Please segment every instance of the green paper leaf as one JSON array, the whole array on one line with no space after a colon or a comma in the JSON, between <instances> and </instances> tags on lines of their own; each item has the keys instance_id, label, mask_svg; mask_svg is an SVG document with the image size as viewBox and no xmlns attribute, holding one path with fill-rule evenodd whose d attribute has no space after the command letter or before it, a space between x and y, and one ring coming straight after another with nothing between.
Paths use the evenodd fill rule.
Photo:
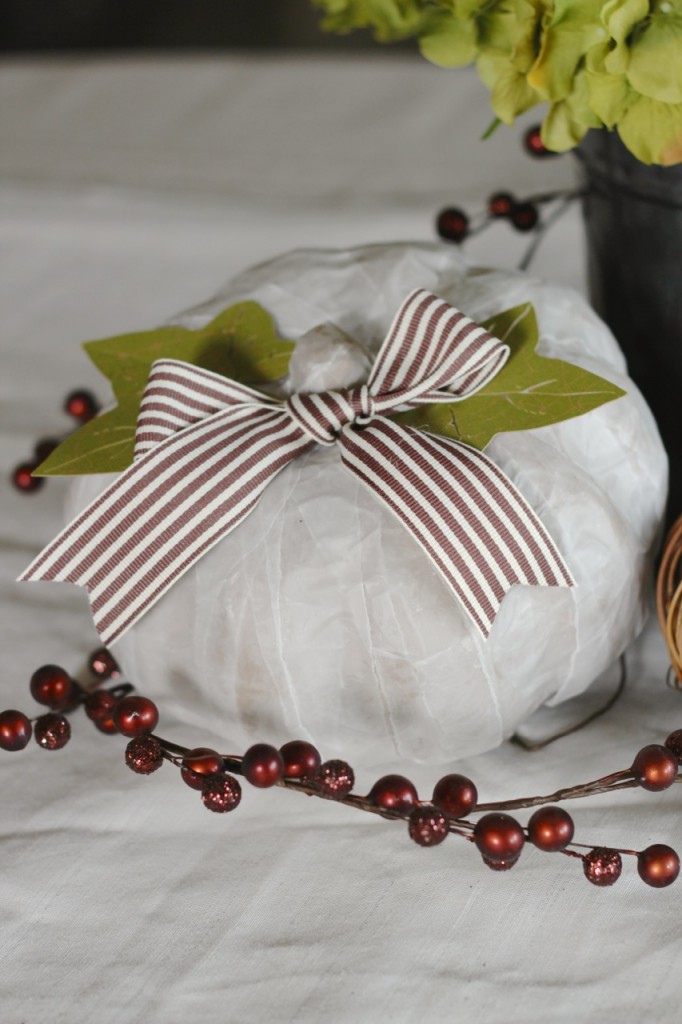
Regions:
<instances>
[{"instance_id":1,"label":"green paper leaf","mask_svg":"<svg viewBox=\"0 0 682 1024\"><path fill-rule=\"evenodd\" d=\"M115 408L95 417L67 438L33 473L39 476L75 475L120 472L132 463L137 415L133 402L122 402Z\"/></svg>"},{"instance_id":2,"label":"green paper leaf","mask_svg":"<svg viewBox=\"0 0 682 1024\"><path fill-rule=\"evenodd\" d=\"M396 421L466 443L480 450L484 449L497 433L536 428L580 415L625 394L620 388L592 373L562 360L546 358L537 354L538 330L534 309L530 303L503 312L481 324L492 334L510 346L511 354L503 369L478 393L464 400L450 404L430 404L394 416Z\"/></svg>"},{"instance_id":3,"label":"green paper leaf","mask_svg":"<svg viewBox=\"0 0 682 1024\"><path fill-rule=\"evenodd\" d=\"M294 342L278 337L272 317L256 302L246 301L227 308L205 327L195 330L173 325L86 343L84 348L93 363L111 382L117 402L116 408L93 419L62 443L34 473L41 476L120 472L132 462L136 424L141 400L153 362L160 358L178 359L254 386L278 379L286 374Z\"/></svg>"}]
</instances>

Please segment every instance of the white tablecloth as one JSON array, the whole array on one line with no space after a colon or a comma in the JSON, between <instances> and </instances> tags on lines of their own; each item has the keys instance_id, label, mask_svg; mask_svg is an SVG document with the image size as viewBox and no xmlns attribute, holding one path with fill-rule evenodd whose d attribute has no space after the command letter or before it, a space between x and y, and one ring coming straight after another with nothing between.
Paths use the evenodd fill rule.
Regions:
<instances>
[{"instance_id":1,"label":"white tablecloth","mask_svg":"<svg viewBox=\"0 0 682 1024\"><path fill-rule=\"evenodd\" d=\"M221 1021L374 1022L465 1021L469 1024L576 1022L671 1022L679 1019L682 884L658 892L642 885L631 858L614 889L598 890L584 882L579 862L528 850L511 873L490 872L470 846L453 838L435 850L418 849L398 824L285 792L246 789L241 808L229 817L208 814L169 766L147 780L134 775L122 763L123 740L100 736L79 712L67 750L0 755L2 830L0 1005L5 1023L176 1024L199 1016ZM445 202L481 208L489 191L504 187L523 194L572 183L571 159L532 161L521 152L519 131L500 130L488 144L477 141L490 118L483 89L470 74L441 72L415 60L216 59L6 62L0 69L0 203L2 346L0 453L2 457L2 671L0 705L33 710L26 684L35 666L53 661L76 672L96 642L84 595L67 586L20 586L12 581L59 522L64 483L55 479L28 498L11 490L7 476L40 436L63 432L70 426L60 407L67 390L86 385L106 399L106 387L79 351L80 340L154 326L211 294L232 272L281 250L306 245L343 246L382 239L431 239L433 214ZM544 792L627 766L638 748L682 725L681 698L664 687L666 653L653 623L629 654L630 689L607 718L542 753L531 755L511 746L452 767L475 778L483 800ZM641 848L657 840L682 848L679 787L656 796L639 790L575 805L578 841ZM550 280L584 286L580 218L573 209L544 242L536 267ZM472 259L512 266L526 243L503 223L471 242ZM220 744L208 721L202 734L164 718L164 733L178 742ZM389 765L410 775L424 794L436 780L433 770ZM360 792L374 781L356 764Z\"/></svg>"}]
</instances>

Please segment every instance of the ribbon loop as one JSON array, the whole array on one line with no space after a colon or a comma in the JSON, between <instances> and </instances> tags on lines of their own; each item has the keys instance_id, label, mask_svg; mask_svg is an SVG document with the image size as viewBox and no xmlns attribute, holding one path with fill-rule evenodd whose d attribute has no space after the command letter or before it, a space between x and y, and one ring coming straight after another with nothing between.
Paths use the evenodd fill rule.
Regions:
<instances>
[{"instance_id":1,"label":"ribbon loop","mask_svg":"<svg viewBox=\"0 0 682 1024\"><path fill-rule=\"evenodd\" d=\"M344 428L352 425L365 426L376 416L375 402L366 384L355 388L340 390L333 390L317 393L298 393L291 396L285 403L285 408L299 428L312 440L323 445L333 445Z\"/></svg>"},{"instance_id":2,"label":"ribbon loop","mask_svg":"<svg viewBox=\"0 0 682 1024\"><path fill-rule=\"evenodd\" d=\"M96 626L106 644L119 638L200 558L249 515L273 476L314 444L339 445L343 465L374 492L419 543L481 634L487 637L504 595L512 585L573 586L571 575L548 532L512 483L484 454L455 441L409 428L388 419L385 414L428 402L453 402L476 392L496 374L509 356L508 347L440 298L418 289L403 303L378 354L367 384L315 394L293 394L285 403L215 373L176 360L162 359L153 365L140 408L133 464L41 553L22 575L21 580L61 580L87 587Z\"/></svg>"}]
</instances>

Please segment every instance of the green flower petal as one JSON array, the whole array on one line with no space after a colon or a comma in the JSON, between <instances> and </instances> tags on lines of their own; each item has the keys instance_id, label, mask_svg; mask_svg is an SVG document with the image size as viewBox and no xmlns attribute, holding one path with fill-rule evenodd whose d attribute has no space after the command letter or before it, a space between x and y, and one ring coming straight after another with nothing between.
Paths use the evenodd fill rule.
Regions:
<instances>
[{"instance_id":1,"label":"green flower petal","mask_svg":"<svg viewBox=\"0 0 682 1024\"><path fill-rule=\"evenodd\" d=\"M665 103L676 104L682 102L682 14L677 14L670 2L658 4L658 10L652 17L649 24L641 33L631 47L627 75L630 83L637 92Z\"/></svg>"},{"instance_id":2,"label":"green flower petal","mask_svg":"<svg viewBox=\"0 0 682 1024\"><path fill-rule=\"evenodd\" d=\"M484 10L477 18L477 40L480 51L484 53L493 51L502 54L512 55L526 38L533 35L538 17L537 9L543 6L526 0L499 0L494 4L486 4Z\"/></svg>"},{"instance_id":3,"label":"green flower petal","mask_svg":"<svg viewBox=\"0 0 682 1024\"><path fill-rule=\"evenodd\" d=\"M643 95L633 102L618 124L618 132L626 147L641 161L646 164L659 164L667 166L682 162L682 104L673 105L661 103Z\"/></svg>"},{"instance_id":4,"label":"green flower petal","mask_svg":"<svg viewBox=\"0 0 682 1024\"><path fill-rule=\"evenodd\" d=\"M532 4L532 15L522 23L522 30L517 37L512 58L512 63L517 70L527 74L539 56L540 50L543 24L550 19L549 3L542 0L535 0Z\"/></svg>"},{"instance_id":5,"label":"green flower petal","mask_svg":"<svg viewBox=\"0 0 682 1024\"><path fill-rule=\"evenodd\" d=\"M587 86L587 99L589 107L594 113L608 128L612 128L623 115L631 102L634 94L625 75L613 75L606 72L604 62L609 50L608 44L591 48L586 59L585 77Z\"/></svg>"},{"instance_id":6,"label":"green flower petal","mask_svg":"<svg viewBox=\"0 0 682 1024\"><path fill-rule=\"evenodd\" d=\"M602 121L589 109L587 101L588 89L586 74L581 70L575 77L573 93L565 99L552 104L542 126L541 133L543 141L548 148L556 152L563 152L572 148L578 144L589 129L602 127Z\"/></svg>"},{"instance_id":7,"label":"green flower petal","mask_svg":"<svg viewBox=\"0 0 682 1024\"><path fill-rule=\"evenodd\" d=\"M529 84L548 100L557 101L566 98L572 91L574 77L584 54L594 45L604 41L605 30L600 21L602 0L582 0L581 4L572 0L556 0L553 14L544 34L541 51L528 76Z\"/></svg>"},{"instance_id":8,"label":"green flower petal","mask_svg":"<svg viewBox=\"0 0 682 1024\"><path fill-rule=\"evenodd\" d=\"M648 17L650 9L650 0L609 0L603 5L602 16L602 22L610 37L616 45L606 59L605 65L608 72L615 74L621 74L626 71L630 58L628 42L637 25L641 23Z\"/></svg>"},{"instance_id":9,"label":"green flower petal","mask_svg":"<svg viewBox=\"0 0 682 1024\"><path fill-rule=\"evenodd\" d=\"M516 70L504 56L484 55L478 59L477 69L482 80L491 90L491 102L494 112L500 120L509 125L514 122L515 117L541 102L541 98L527 83L526 76Z\"/></svg>"},{"instance_id":10,"label":"green flower petal","mask_svg":"<svg viewBox=\"0 0 682 1024\"><path fill-rule=\"evenodd\" d=\"M476 33L476 22L469 18L461 18L453 14L444 13L435 17L429 30L420 37L419 45L422 55L431 62L442 67L460 67L470 63L475 59L477 51Z\"/></svg>"}]
</instances>

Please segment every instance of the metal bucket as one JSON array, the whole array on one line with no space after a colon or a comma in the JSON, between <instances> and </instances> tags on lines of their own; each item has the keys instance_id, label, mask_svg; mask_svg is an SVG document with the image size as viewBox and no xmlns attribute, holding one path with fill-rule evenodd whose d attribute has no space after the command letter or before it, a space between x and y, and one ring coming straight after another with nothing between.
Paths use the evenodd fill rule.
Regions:
<instances>
[{"instance_id":1,"label":"metal bucket","mask_svg":"<svg viewBox=\"0 0 682 1024\"><path fill-rule=\"evenodd\" d=\"M655 416L670 459L670 516L675 517L682 509L682 165L668 168L643 165L632 156L614 132L590 131L576 152L581 162L585 189L583 208L587 240L590 298L594 307L614 333L626 357L630 374L643 392Z\"/></svg>"}]
</instances>

